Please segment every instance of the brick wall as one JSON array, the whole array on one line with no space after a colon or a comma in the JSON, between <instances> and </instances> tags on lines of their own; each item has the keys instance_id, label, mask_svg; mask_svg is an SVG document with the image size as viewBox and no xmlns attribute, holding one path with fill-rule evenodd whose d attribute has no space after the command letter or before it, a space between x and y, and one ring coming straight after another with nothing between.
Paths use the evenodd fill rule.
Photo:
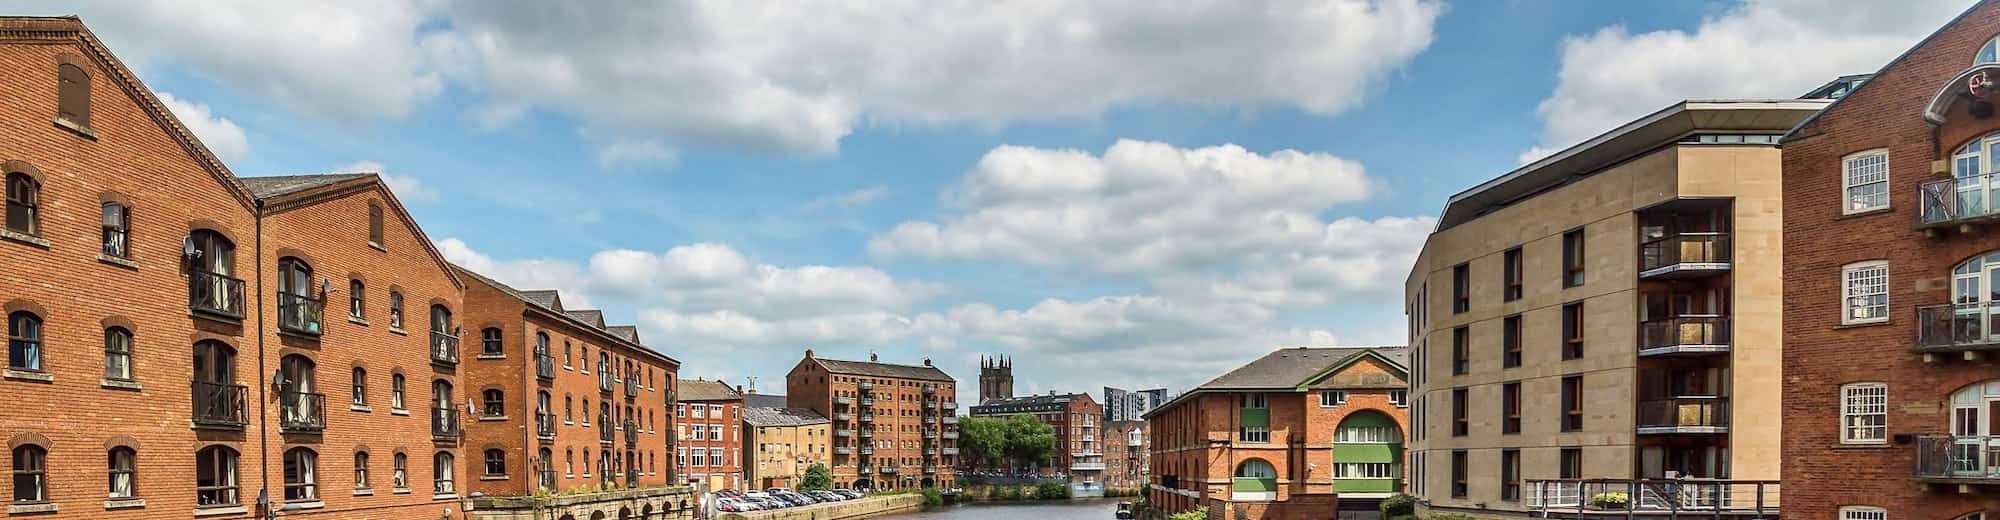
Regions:
<instances>
[{"instance_id":1,"label":"brick wall","mask_svg":"<svg viewBox=\"0 0 2000 520\"><path fill-rule=\"evenodd\" d=\"M681 474L691 481L698 478L705 478L711 489L746 489L743 478L742 455L743 444L742 399L725 400L682 400L681 405L689 410L684 417L676 411L677 420L688 428L688 434L680 437L679 445L688 449L691 460L697 450L701 450L705 461L709 461L711 450L720 449L722 457L721 465L691 463L680 467ZM698 439L692 433L697 428L705 430L703 436ZM698 417L693 410L701 406L705 411ZM719 438L711 434L719 426L721 434Z\"/></svg>"}]
</instances>

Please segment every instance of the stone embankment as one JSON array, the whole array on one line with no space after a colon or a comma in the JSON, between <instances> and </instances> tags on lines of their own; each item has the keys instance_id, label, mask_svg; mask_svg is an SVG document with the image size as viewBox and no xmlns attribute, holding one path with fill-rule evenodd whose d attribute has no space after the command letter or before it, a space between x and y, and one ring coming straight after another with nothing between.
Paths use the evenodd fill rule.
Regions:
<instances>
[{"instance_id":1,"label":"stone embankment","mask_svg":"<svg viewBox=\"0 0 2000 520\"><path fill-rule=\"evenodd\" d=\"M915 494L885 496L871 496L856 500L820 504L775 510L738 513L722 513L717 518L721 520L839 520L858 519L896 513L915 511L921 508L923 496Z\"/></svg>"}]
</instances>

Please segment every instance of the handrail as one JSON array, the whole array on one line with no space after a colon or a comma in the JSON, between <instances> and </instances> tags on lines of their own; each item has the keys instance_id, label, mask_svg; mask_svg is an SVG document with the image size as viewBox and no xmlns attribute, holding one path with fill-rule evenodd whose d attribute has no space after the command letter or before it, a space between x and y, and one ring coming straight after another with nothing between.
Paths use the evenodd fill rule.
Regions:
<instances>
[{"instance_id":1,"label":"handrail","mask_svg":"<svg viewBox=\"0 0 2000 520\"><path fill-rule=\"evenodd\" d=\"M2000 436L1931 434L1917 436L1914 475L1921 478L1978 479L2000 482Z\"/></svg>"},{"instance_id":2,"label":"handrail","mask_svg":"<svg viewBox=\"0 0 2000 520\"><path fill-rule=\"evenodd\" d=\"M281 291L277 293L279 317L279 328L284 331L318 336L324 331L323 322L324 301L307 295Z\"/></svg>"},{"instance_id":3,"label":"handrail","mask_svg":"<svg viewBox=\"0 0 2000 520\"><path fill-rule=\"evenodd\" d=\"M432 331L431 352L431 359L434 364L453 366L457 365L460 360L458 350L459 340L457 336L439 331Z\"/></svg>"},{"instance_id":4,"label":"handrail","mask_svg":"<svg viewBox=\"0 0 2000 520\"><path fill-rule=\"evenodd\" d=\"M1673 235L1641 244L1640 251L1640 271L1649 271L1654 269L1687 263L1727 263L1731 261L1730 234L1723 232L1692 232Z\"/></svg>"},{"instance_id":5,"label":"handrail","mask_svg":"<svg viewBox=\"0 0 2000 520\"><path fill-rule=\"evenodd\" d=\"M241 319L244 315L243 306L245 281L222 274L201 270L189 270L189 304L191 309Z\"/></svg>"},{"instance_id":6,"label":"handrail","mask_svg":"<svg viewBox=\"0 0 2000 520\"><path fill-rule=\"evenodd\" d=\"M196 425L215 426L241 427L247 424L245 400L248 391L245 385L210 383L197 381L192 383L193 404L192 409L192 420Z\"/></svg>"},{"instance_id":7,"label":"handrail","mask_svg":"<svg viewBox=\"0 0 2000 520\"><path fill-rule=\"evenodd\" d=\"M321 393L286 391L279 394L281 409L281 429L286 432L317 432L325 429L325 395Z\"/></svg>"},{"instance_id":8,"label":"handrail","mask_svg":"<svg viewBox=\"0 0 2000 520\"><path fill-rule=\"evenodd\" d=\"M1638 406L1638 414L1637 427L1642 428L1727 427L1729 425L1728 398L1712 396L1686 396L1657 400L1641 401Z\"/></svg>"},{"instance_id":9,"label":"handrail","mask_svg":"<svg viewBox=\"0 0 2000 520\"><path fill-rule=\"evenodd\" d=\"M1724 315L1682 315L1662 319L1646 321L1640 324L1640 348L1644 349L1688 345L1729 345L1731 340L1731 319Z\"/></svg>"},{"instance_id":10,"label":"handrail","mask_svg":"<svg viewBox=\"0 0 2000 520\"><path fill-rule=\"evenodd\" d=\"M1994 336L1994 324L2000 324L2000 302L1966 302L1916 306L1916 346L1923 348L1945 348L2000 344L2000 337Z\"/></svg>"}]
</instances>

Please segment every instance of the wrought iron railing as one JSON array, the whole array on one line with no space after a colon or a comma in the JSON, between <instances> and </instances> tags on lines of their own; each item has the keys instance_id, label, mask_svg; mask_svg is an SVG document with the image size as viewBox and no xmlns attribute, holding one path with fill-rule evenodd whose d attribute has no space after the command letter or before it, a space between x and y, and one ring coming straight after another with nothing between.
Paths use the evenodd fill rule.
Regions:
<instances>
[{"instance_id":1,"label":"wrought iron railing","mask_svg":"<svg viewBox=\"0 0 2000 520\"><path fill-rule=\"evenodd\" d=\"M538 437L544 440L554 439L556 436L556 419L554 415L550 413L542 413L537 415L536 429Z\"/></svg>"},{"instance_id":2,"label":"wrought iron railing","mask_svg":"<svg viewBox=\"0 0 2000 520\"><path fill-rule=\"evenodd\" d=\"M189 274L189 306L193 310L240 319L244 316L243 307L245 281L222 274L192 269Z\"/></svg>"},{"instance_id":3,"label":"wrought iron railing","mask_svg":"<svg viewBox=\"0 0 2000 520\"><path fill-rule=\"evenodd\" d=\"M2000 336L1996 336L1995 324L2000 324L2000 302L1971 302L1965 303L1920 306L1916 308L1917 348L1962 348L1980 346L2000 345Z\"/></svg>"},{"instance_id":4,"label":"wrought iron railing","mask_svg":"<svg viewBox=\"0 0 2000 520\"><path fill-rule=\"evenodd\" d=\"M247 424L245 401L247 386L198 382L192 382L192 421L197 425L203 426L240 428Z\"/></svg>"},{"instance_id":5,"label":"wrought iron railing","mask_svg":"<svg viewBox=\"0 0 2000 520\"><path fill-rule=\"evenodd\" d=\"M545 354L536 354L536 374L539 379L549 380L555 378L555 364L552 356Z\"/></svg>"},{"instance_id":6,"label":"wrought iron railing","mask_svg":"<svg viewBox=\"0 0 2000 520\"><path fill-rule=\"evenodd\" d=\"M599 373L599 388L601 393L612 393L615 387L613 375L601 369Z\"/></svg>"},{"instance_id":7,"label":"wrought iron railing","mask_svg":"<svg viewBox=\"0 0 2000 520\"><path fill-rule=\"evenodd\" d=\"M623 428L625 444L627 448L632 448L637 446L639 437L639 429L636 423L631 421L626 421Z\"/></svg>"},{"instance_id":8,"label":"wrought iron railing","mask_svg":"<svg viewBox=\"0 0 2000 520\"><path fill-rule=\"evenodd\" d=\"M1917 449L1915 475L1920 478L1967 480L1987 480L2000 483L2000 436L1952 435L1919 435L1916 444Z\"/></svg>"},{"instance_id":9,"label":"wrought iron railing","mask_svg":"<svg viewBox=\"0 0 2000 520\"><path fill-rule=\"evenodd\" d=\"M1729 424L1728 397L1700 396L1698 397L1680 397L1657 400L1641 401L1638 406L1637 428L1702 428L1727 427Z\"/></svg>"},{"instance_id":10,"label":"wrought iron railing","mask_svg":"<svg viewBox=\"0 0 2000 520\"><path fill-rule=\"evenodd\" d=\"M607 445L612 444L616 441L616 433L612 424L607 421L601 421L599 425L599 432L600 442Z\"/></svg>"},{"instance_id":11,"label":"wrought iron railing","mask_svg":"<svg viewBox=\"0 0 2000 520\"><path fill-rule=\"evenodd\" d=\"M324 301L310 296L281 291L277 293L280 331L318 336L323 332L323 319Z\"/></svg>"},{"instance_id":12,"label":"wrought iron railing","mask_svg":"<svg viewBox=\"0 0 2000 520\"><path fill-rule=\"evenodd\" d=\"M2000 192L2000 173L1924 181L1918 185L1919 225L1931 225L1995 215L2000 212L2000 205L1991 198Z\"/></svg>"},{"instance_id":13,"label":"wrought iron railing","mask_svg":"<svg viewBox=\"0 0 2000 520\"><path fill-rule=\"evenodd\" d=\"M431 359L434 364L449 366L456 366L459 361L459 337L440 331L431 331Z\"/></svg>"},{"instance_id":14,"label":"wrought iron railing","mask_svg":"<svg viewBox=\"0 0 2000 520\"><path fill-rule=\"evenodd\" d=\"M287 391L279 393L281 418L280 425L282 430L287 433L318 432L325 430L325 395L320 393Z\"/></svg>"},{"instance_id":15,"label":"wrought iron railing","mask_svg":"<svg viewBox=\"0 0 2000 520\"><path fill-rule=\"evenodd\" d=\"M1731 338L1730 317L1717 315L1684 315L1670 318L1641 322L1640 349L1646 349L1687 345L1729 345Z\"/></svg>"},{"instance_id":16,"label":"wrought iron railing","mask_svg":"<svg viewBox=\"0 0 2000 520\"><path fill-rule=\"evenodd\" d=\"M1568 479L1563 480L1528 480L1522 504L1537 516L1545 518L1603 518L1616 515L1675 515L1680 514L1753 519L1779 519L1781 505L1779 481L1758 480L1664 479L1602 479L1584 480Z\"/></svg>"},{"instance_id":17,"label":"wrought iron railing","mask_svg":"<svg viewBox=\"0 0 2000 520\"><path fill-rule=\"evenodd\" d=\"M630 398L634 398L638 397L640 388L640 382L637 378L627 377L624 384L625 397Z\"/></svg>"},{"instance_id":18,"label":"wrought iron railing","mask_svg":"<svg viewBox=\"0 0 2000 520\"><path fill-rule=\"evenodd\" d=\"M1682 264L1718 264L1730 262L1730 236L1726 233L1711 233L1684 233L1641 244L1640 254L1640 268L1642 272L1664 267Z\"/></svg>"},{"instance_id":19,"label":"wrought iron railing","mask_svg":"<svg viewBox=\"0 0 2000 520\"><path fill-rule=\"evenodd\" d=\"M457 408L449 406L439 406L433 405L431 416L432 425L430 430L434 441L456 442L462 433L460 412Z\"/></svg>"}]
</instances>

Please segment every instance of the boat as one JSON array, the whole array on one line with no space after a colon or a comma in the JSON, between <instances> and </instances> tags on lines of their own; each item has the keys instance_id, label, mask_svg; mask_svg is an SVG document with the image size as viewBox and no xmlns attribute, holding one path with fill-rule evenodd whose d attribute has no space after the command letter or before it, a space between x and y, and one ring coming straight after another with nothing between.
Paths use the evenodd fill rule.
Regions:
<instances>
[{"instance_id":1,"label":"boat","mask_svg":"<svg viewBox=\"0 0 2000 520\"><path fill-rule=\"evenodd\" d=\"M1121 520L1130 520L1136 518L1133 509L1133 504L1130 502L1120 502L1117 507L1115 518Z\"/></svg>"}]
</instances>

